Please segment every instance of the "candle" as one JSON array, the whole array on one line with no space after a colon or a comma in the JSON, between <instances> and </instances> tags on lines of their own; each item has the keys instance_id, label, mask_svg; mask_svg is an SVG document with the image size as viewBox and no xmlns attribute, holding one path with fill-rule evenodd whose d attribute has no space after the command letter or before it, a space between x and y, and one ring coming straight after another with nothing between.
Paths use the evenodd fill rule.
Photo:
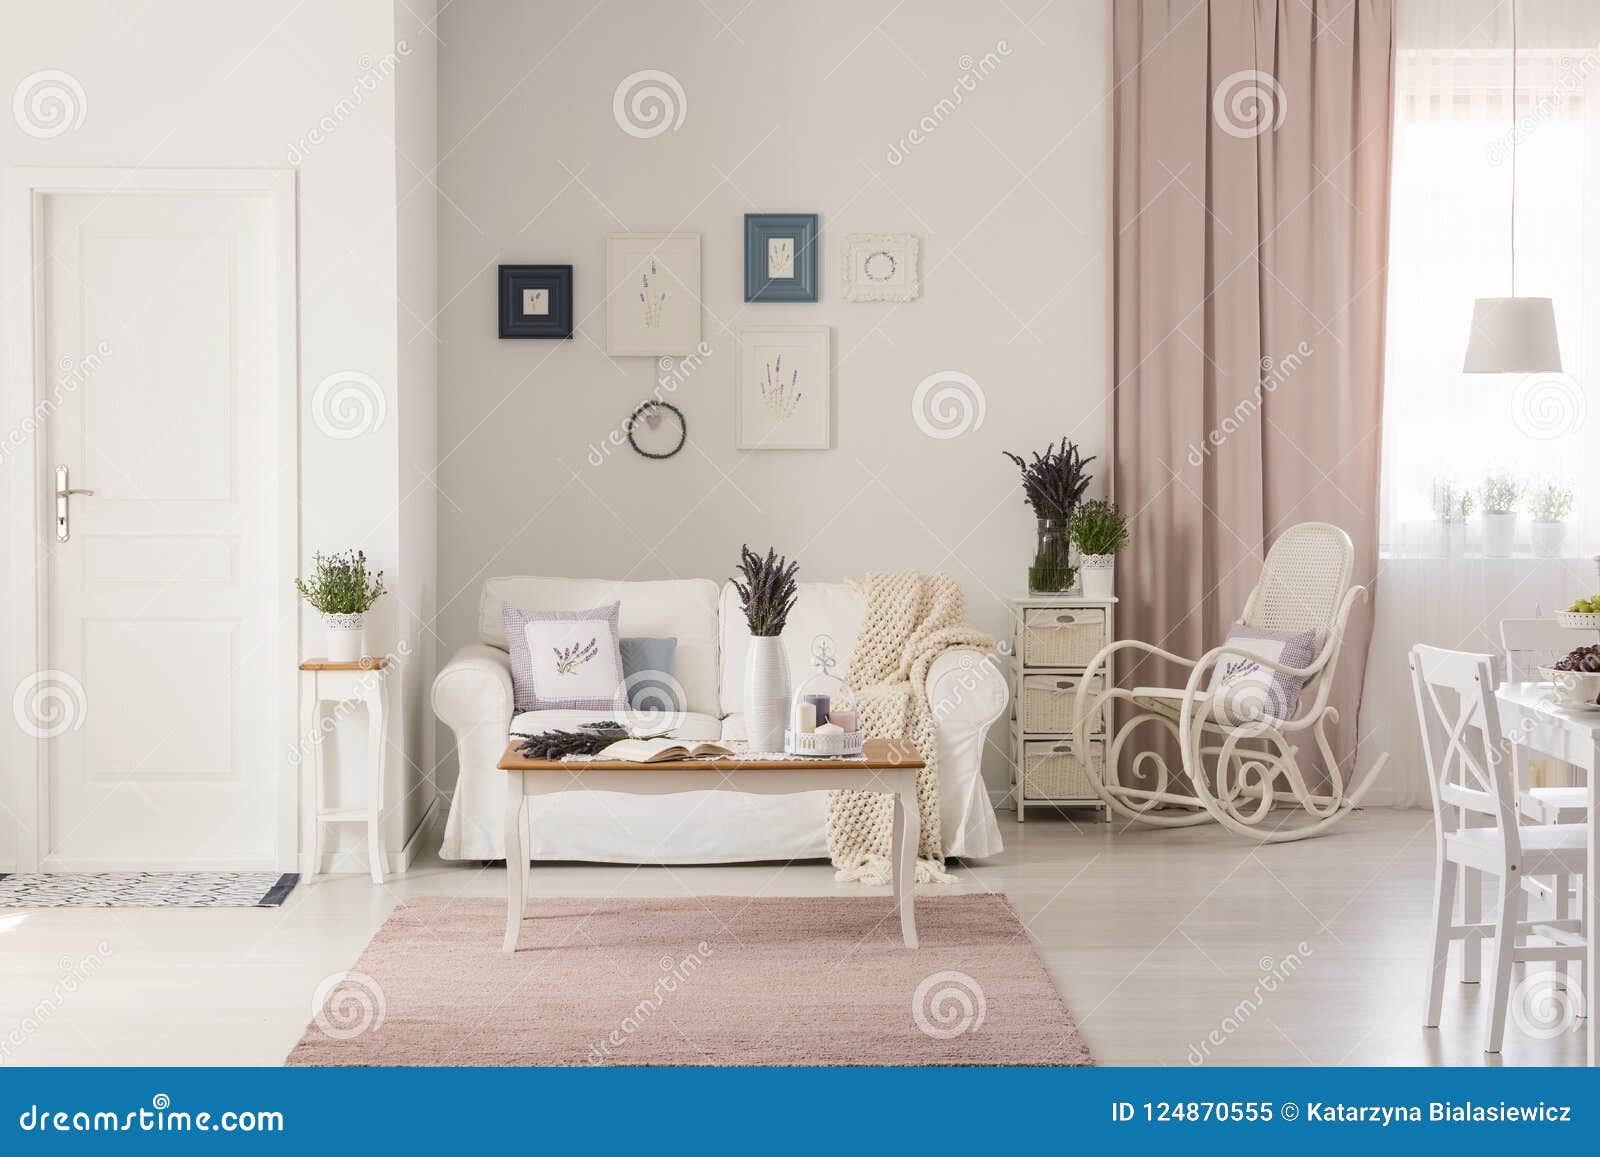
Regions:
<instances>
[{"instance_id":1,"label":"candle","mask_svg":"<svg viewBox=\"0 0 1600 1157\"><path fill-rule=\"evenodd\" d=\"M834 708L830 710L829 721L839 726L842 731L849 732L857 730L857 720L855 711L842 708Z\"/></svg>"},{"instance_id":2,"label":"candle","mask_svg":"<svg viewBox=\"0 0 1600 1157\"><path fill-rule=\"evenodd\" d=\"M818 726L815 733L819 736L827 735L831 736L843 734L843 729L836 724L830 722Z\"/></svg>"},{"instance_id":3,"label":"candle","mask_svg":"<svg viewBox=\"0 0 1600 1157\"><path fill-rule=\"evenodd\" d=\"M802 734L815 732L817 726L815 705L809 702L802 702L796 708L796 719L795 730Z\"/></svg>"},{"instance_id":4,"label":"candle","mask_svg":"<svg viewBox=\"0 0 1600 1157\"><path fill-rule=\"evenodd\" d=\"M814 706L816 724L820 726L830 720L830 697L823 694L810 694L803 696L803 701Z\"/></svg>"}]
</instances>

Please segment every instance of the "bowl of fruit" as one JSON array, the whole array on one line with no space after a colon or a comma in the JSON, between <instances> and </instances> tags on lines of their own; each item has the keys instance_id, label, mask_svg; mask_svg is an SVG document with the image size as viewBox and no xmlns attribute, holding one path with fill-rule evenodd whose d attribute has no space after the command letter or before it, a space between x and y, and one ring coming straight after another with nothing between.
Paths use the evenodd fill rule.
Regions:
<instances>
[{"instance_id":1,"label":"bowl of fruit","mask_svg":"<svg viewBox=\"0 0 1600 1157\"><path fill-rule=\"evenodd\" d=\"M1539 668L1540 674L1552 683L1561 707L1600 710L1600 646L1591 645L1577 648L1551 666Z\"/></svg>"},{"instance_id":2,"label":"bowl of fruit","mask_svg":"<svg viewBox=\"0 0 1600 1157\"><path fill-rule=\"evenodd\" d=\"M1556 611L1556 617L1562 626L1573 629L1600 630L1600 595L1588 598L1579 598L1565 611Z\"/></svg>"}]
</instances>

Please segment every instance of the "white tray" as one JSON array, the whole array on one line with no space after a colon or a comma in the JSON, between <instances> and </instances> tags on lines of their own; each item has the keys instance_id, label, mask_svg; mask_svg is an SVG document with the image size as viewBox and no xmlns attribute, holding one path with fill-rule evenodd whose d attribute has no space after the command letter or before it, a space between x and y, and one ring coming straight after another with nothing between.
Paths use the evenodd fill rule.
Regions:
<instances>
[{"instance_id":1,"label":"white tray","mask_svg":"<svg viewBox=\"0 0 1600 1157\"><path fill-rule=\"evenodd\" d=\"M830 758L863 754L862 734L857 730L834 735L803 732L797 733L791 730L785 730L785 747L788 754L799 757Z\"/></svg>"}]
</instances>

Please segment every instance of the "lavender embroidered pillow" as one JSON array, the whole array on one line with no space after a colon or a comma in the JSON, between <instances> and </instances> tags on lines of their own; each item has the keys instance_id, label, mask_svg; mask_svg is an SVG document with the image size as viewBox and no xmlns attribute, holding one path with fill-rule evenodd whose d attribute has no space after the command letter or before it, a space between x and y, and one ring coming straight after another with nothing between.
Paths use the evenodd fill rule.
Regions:
<instances>
[{"instance_id":1,"label":"lavender embroidered pillow","mask_svg":"<svg viewBox=\"0 0 1600 1157\"><path fill-rule=\"evenodd\" d=\"M1297 709L1304 678L1273 670L1256 661L1262 659L1297 668L1307 667L1316 657L1318 632L1313 629L1298 631L1278 631L1248 627L1235 623L1230 628L1225 644L1249 653L1253 658L1231 654L1222 656L1214 666L1208 691L1213 700L1212 715L1219 721L1231 723L1249 722L1266 716L1278 719L1291 719Z\"/></svg>"},{"instance_id":2,"label":"lavender embroidered pillow","mask_svg":"<svg viewBox=\"0 0 1600 1157\"><path fill-rule=\"evenodd\" d=\"M620 603L579 611L524 611L502 603L502 617L510 652L515 711L570 709L612 712L626 708L623 696L624 679L619 646L618 618Z\"/></svg>"}]
</instances>

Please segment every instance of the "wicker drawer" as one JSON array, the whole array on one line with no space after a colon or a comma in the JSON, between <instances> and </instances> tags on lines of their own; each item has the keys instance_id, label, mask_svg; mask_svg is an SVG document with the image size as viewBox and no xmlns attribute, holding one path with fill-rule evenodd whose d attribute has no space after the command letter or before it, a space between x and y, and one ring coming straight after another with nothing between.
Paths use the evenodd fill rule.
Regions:
<instances>
[{"instance_id":1,"label":"wicker drawer","mask_svg":"<svg viewBox=\"0 0 1600 1157\"><path fill-rule=\"evenodd\" d=\"M1066 733L1074 728L1077 694L1082 677L1071 674L1047 675L1026 675L1022 677L1021 714L1022 727L1025 732L1042 733ZM1093 734L1103 734L1105 712L1094 711L1090 729ZM1096 675L1091 682L1091 694L1099 694L1104 688L1104 675Z\"/></svg>"},{"instance_id":2,"label":"wicker drawer","mask_svg":"<svg viewBox=\"0 0 1600 1157\"><path fill-rule=\"evenodd\" d=\"M1029 608L1024 611L1023 664L1027 667L1061 667L1084 666L1105 646L1106 622L1104 608Z\"/></svg>"},{"instance_id":3,"label":"wicker drawer","mask_svg":"<svg viewBox=\"0 0 1600 1157\"><path fill-rule=\"evenodd\" d=\"M1097 777L1103 769L1104 744L1096 740L1087 744L1089 755L1088 764L1080 757L1073 739L1024 742L1023 798L1029 800L1099 800L1089 779L1091 768Z\"/></svg>"}]
</instances>

